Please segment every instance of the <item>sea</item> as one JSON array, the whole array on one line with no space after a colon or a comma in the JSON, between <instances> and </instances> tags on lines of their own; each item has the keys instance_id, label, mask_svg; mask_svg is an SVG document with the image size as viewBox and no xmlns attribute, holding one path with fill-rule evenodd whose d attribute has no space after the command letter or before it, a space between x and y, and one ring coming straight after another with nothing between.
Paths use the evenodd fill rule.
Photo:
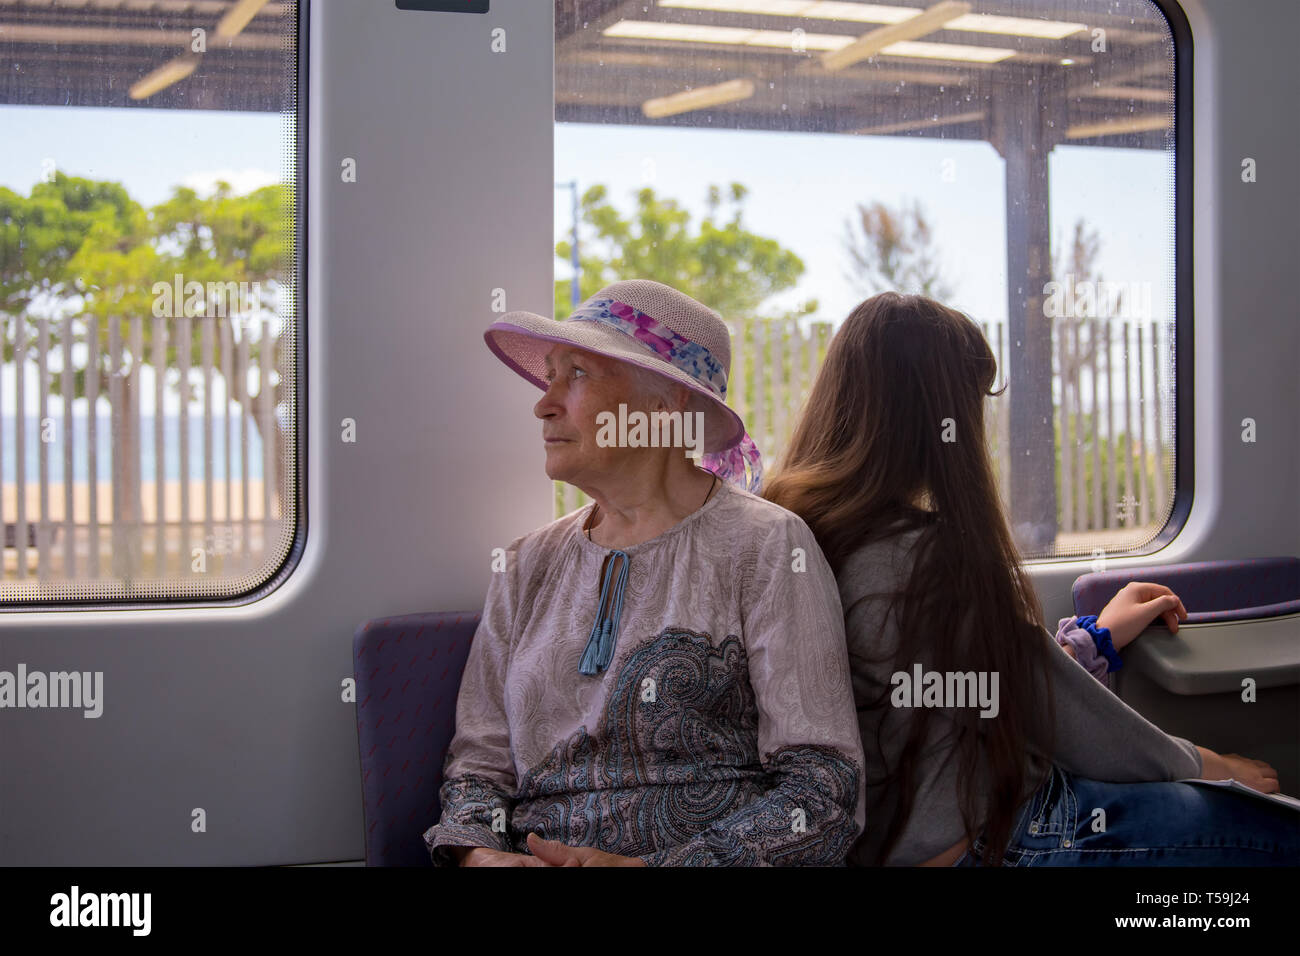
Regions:
<instances>
[{"instance_id":1,"label":"sea","mask_svg":"<svg viewBox=\"0 0 1300 956\"><path fill-rule=\"evenodd\" d=\"M227 448L225 420L218 415L212 419L211 438L212 476L224 479L227 455L230 459L232 479L242 478L242 454L239 418L233 415L230 420L231 442ZM163 415L163 460L164 480L181 480L180 415ZM0 482L14 483L16 474L16 415L0 416ZM111 481L113 441L111 416L104 414L96 419L96 473L98 481ZM88 481L89 473L88 448L88 417L83 415L72 418L73 444L72 480L78 482ZM143 414L140 418L140 478L146 482L155 479L156 447L154 433L155 416ZM188 423L189 445L188 478L192 480L204 479L204 419L192 414ZM28 484L40 481L39 459L40 433L38 415L25 415L25 477ZM48 473L50 482L64 482L64 418L55 414L53 421L53 441L48 444ZM261 436L250 420L247 425L249 479L262 478L263 458Z\"/></svg>"}]
</instances>

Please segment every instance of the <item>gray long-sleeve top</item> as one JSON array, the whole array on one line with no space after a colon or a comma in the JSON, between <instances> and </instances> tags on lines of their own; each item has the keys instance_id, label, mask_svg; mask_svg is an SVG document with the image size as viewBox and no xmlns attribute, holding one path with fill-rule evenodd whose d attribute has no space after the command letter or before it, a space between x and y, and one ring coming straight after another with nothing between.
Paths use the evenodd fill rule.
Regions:
<instances>
[{"instance_id":1,"label":"gray long-sleeve top","mask_svg":"<svg viewBox=\"0 0 1300 956\"><path fill-rule=\"evenodd\" d=\"M911 531L864 546L848 558L837 579L846 616L846 634L866 770L867 799L866 828L847 859L850 864L869 864L877 858L897 796L880 783L895 766L907 736L909 710L892 714L878 743L877 730L891 707L891 676L898 671L913 672L915 662L895 660L899 638L895 616L888 611L889 596L906 585L913 561L911 550L921 532ZM1027 760L1030 781L1038 779L1046 760L1081 777L1112 782L1166 781L1201 776L1200 756L1192 742L1166 734L1120 700L1061 649L1045 628L1042 637L1048 645L1053 694L1055 743L1051 755L1033 752L1032 741ZM916 865L952 847L965 836L959 807L953 711L935 708L915 780L917 791L909 821L885 863L893 865ZM976 791L979 801L987 791L987 778L981 775ZM1044 714L1030 724L1034 727L1048 727L1049 716ZM1062 628L1076 626L1070 617ZM883 702L883 706L868 707L868 702Z\"/></svg>"}]
</instances>

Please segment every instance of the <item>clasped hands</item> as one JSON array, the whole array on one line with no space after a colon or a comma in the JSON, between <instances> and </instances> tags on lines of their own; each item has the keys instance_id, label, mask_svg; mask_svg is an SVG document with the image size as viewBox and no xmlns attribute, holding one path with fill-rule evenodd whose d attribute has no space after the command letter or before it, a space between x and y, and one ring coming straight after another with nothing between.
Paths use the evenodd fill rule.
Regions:
<instances>
[{"instance_id":1,"label":"clasped hands","mask_svg":"<svg viewBox=\"0 0 1300 956\"><path fill-rule=\"evenodd\" d=\"M532 855L502 851L483 847L467 848L463 847L451 848L452 852L462 851L459 855L459 866L558 866L575 867L598 866L646 866L645 862L638 858L608 853L594 848L570 846L558 841L546 840L531 831L527 836L527 843Z\"/></svg>"}]
</instances>

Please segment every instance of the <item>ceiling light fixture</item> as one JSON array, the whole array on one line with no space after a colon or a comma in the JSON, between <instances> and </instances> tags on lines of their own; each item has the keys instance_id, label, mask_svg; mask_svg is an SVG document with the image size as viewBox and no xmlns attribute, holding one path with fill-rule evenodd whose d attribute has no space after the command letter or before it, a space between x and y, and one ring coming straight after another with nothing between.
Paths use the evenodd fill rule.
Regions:
<instances>
[{"instance_id":1,"label":"ceiling light fixture","mask_svg":"<svg viewBox=\"0 0 1300 956\"><path fill-rule=\"evenodd\" d=\"M651 21L622 20L606 29L602 35L614 38L722 44L790 49L791 33L783 30L755 30L742 28L697 26ZM1008 48L906 41L897 41L879 51L882 55L931 59L943 59L990 63L1016 56L1016 51ZM808 33L802 37L804 48L810 50L837 51L857 42L855 37L844 35Z\"/></svg>"},{"instance_id":2,"label":"ceiling light fixture","mask_svg":"<svg viewBox=\"0 0 1300 956\"><path fill-rule=\"evenodd\" d=\"M659 0L658 7L814 19L893 24L905 22L917 15L917 8L824 0ZM1059 39L1088 28L1084 23L996 15L967 13L944 25L943 29L1050 39Z\"/></svg>"}]
</instances>

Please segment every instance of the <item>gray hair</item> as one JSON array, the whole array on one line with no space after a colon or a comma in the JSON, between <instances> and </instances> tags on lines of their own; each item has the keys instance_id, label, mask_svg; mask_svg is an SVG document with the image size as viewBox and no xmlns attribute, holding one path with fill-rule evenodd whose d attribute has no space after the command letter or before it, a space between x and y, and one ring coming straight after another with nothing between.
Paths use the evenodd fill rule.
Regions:
<instances>
[{"instance_id":1,"label":"gray hair","mask_svg":"<svg viewBox=\"0 0 1300 956\"><path fill-rule=\"evenodd\" d=\"M694 411L703 407L698 404L696 394L684 385L639 366L622 362L624 375L631 388L632 397L640 399L643 404L652 409L658 403L669 409L673 408L679 389L686 393L687 401L682 411Z\"/></svg>"}]
</instances>

